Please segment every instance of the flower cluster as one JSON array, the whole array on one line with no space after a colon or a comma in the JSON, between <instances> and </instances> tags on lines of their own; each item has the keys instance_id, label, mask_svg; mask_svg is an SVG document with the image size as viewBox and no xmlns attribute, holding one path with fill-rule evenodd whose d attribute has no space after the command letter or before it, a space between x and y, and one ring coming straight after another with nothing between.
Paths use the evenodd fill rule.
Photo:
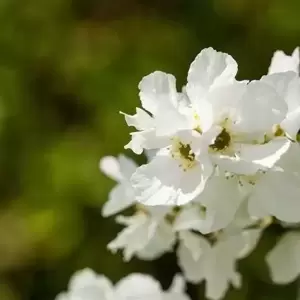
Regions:
<instances>
[{"instance_id":1,"label":"flower cluster","mask_svg":"<svg viewBox=\"0 0 300 300\"><path fill-rule=\"evenodd\" d=\"M300 273L300 234L294 228L300 221L300 147L297 140L300 123L300 101L299 52L298 47L290 57L281 51L275 51L267 75L256 81L238 81L236 77L238 69L237 63L230 55L207 48L200 52L191 65L187 77L187 84L178 93L174 76L158 71L143 78L139 84L139 94L142 108L137 108L134 115L124 114L127 125L135 128L130 141L125 147L137 154L146 154L148 162L141 167L124 155L116 157L108 156L101 159L100 170L118 183L110 192L108 202L103 206L102 215L106 217L117 214L131 206L135 213L130 216L118 215L115 220L125 228L107 246L113 253L121 249L125 262L135 256L143 260L153 260L167 252L176 251L179 265L186 280L192 283L206 282L206 298L215 300L222 299L231 285L237 288L241 286L241 277L237 269L237 261L247 256L257 245L264 229L274 221L292 228L266 257L274 282L285 283L294 280ZM166 292L158 292L159 288L152 286L153 292L166 296ZM181 296L177 299L187 299L180 288ZM71 283L69 294L76 290ZM132 280L143 280L140 274ZM74 299L63 295L61 299ZM118 285L114 290L118 295ZM161 295L156 297L150 299L160 299ZM287 250L290 255L283 255ZM123 299L121 294L118 299Z\"/></svg>"},{"instance_id":2,"label":"flower cluster","mask_svg":"<svg viewBox=\"0 0 300 300\"><path fill-rule=\"evenodd\" d=\"M99 275L89 269L85 269L75 273L70 280L68 291L60 294L56 297L56 300L190 300L189 298L185 293L185 283L182 277L178 275L174 277L173 281L169 290L165 291L162 290L159 283L151 277L147 275L136 273L134 273L120 280L115 286L103 275Z\"/></svg>"},{"instance_id":3,"label":"flower cluster","mask_svg":"<svg viewBox=\"0 0 300 300\"><path fill-rule=\"evenodd\" d=\"M245 205L241 203L231 221L227 221L222 230L216 227L216 222L224 225L228 209L220 212L219 214L213 213L208 214L208 210L198 198L188 204L180 206L170 205L164 205L148 206L140 203L136 200L131 179L138 166L130 159L121 154L118 158L108 156L100 160L100 168L105 174L118 182L109 195L109 199L102 208L102 215L106 217L115 214L132 205L135 209L135 214L131 216L118 215L115 220L125 227L108 246L112 252L122 249L125 262L135 256L143 260L153 260L165 253L173 251L175 247L178 259L178 263L182 270L184 277L192 283L198 283L206 279L206 296L211 299L222 299L231 283L236 287L240 287L241 283L240 275L236 269L236 261L246 256L253 250L259 239L267 219L250 218ZM232 197L237 190L232 177L219 182L219 187L212 187L205 191L205 197L217 207L217 201L226 201L233 202L239 200ZM221 187L229 181L228 192L223 198ZM148 159L152 161L156 156Z\"/></svg>"}]
</instances>

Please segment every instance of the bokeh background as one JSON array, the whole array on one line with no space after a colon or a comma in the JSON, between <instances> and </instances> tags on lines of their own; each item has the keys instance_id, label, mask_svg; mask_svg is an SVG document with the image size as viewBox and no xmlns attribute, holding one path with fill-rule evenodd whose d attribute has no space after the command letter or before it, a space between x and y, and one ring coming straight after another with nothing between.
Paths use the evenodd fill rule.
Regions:
<instances>
[{"instance_id":1,"label":"bokeh background","mask_svg":"<svg viewBox=\"0 0 300 300\"><path fill-rule=\"evenodd\" d=\"M0 0L0 227L0 300L51 300L59 292L66 289L70 275L76 270L86 267L91 267L115 281L127 274L135 271L151 273L167 287L174 273L178 271L175 257L169 254L154 262L141 262L135 259L125 265L120 255L113 255L106 250L106 245L120 230L112 218L104 219L100 215L101 207L114 183L99 173L98 163L101 156L120 154L129 138L129 131L119 111L134 112L134 108L139 105L137 85L141 77L155 70L162 70L176 75L179 89L184 83L189 65L199 51L208 45L231 54L239 63L239 78L255 79L266 73L273 51L280 48L289 53L300 44L300 2L296 0L143 0ZM240 291L230 291L226 300L262 299L295 299L296 284L285 286L275 286L271 284L264 261L264 255L280 235L281 229L274 226L267 231L257 251L239 265L244 275L244 285ZM193 299L203 299L203 284L198 287L188 286ZM144 158L138 157L137 161L142 162Z\"/></svg>"}]
</instances>

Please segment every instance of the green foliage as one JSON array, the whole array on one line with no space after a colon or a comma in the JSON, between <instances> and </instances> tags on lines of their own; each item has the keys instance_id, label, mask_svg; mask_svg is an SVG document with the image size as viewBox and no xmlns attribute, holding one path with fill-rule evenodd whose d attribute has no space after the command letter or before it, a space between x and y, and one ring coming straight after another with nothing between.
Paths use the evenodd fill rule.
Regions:
<instances>
[{"instance_id":1,"label":"green foliage","mask_svg":"<svg viewBox=\"0 0 300 300\"><path fill-rule=\"evenodd\" d=\"M113 183L98 171L98 160L105 155L116 155L123 151L123 146L128 140L128 130L119 111L133 112L138 103L137 85L141 77L157 69L176 74L179 89L185 82L185 75L189 64L202 47L211 46L232 54L240 64L240 78L255 78L265 73L273 51L278 48L289 52L299 44L300 22L298 16L300 5L299 1L205 0L142 1L52 0L0 0L0 140L1 144L0 167L0 283L0 298L4 300L51 299L66 286L71 273L77 269L89 266L115 280L132 271L151 272L167 285L175 271L173 256L167 256L156 262L148 263L134 260L128 264L124 264L119 255L113 256L106 249L106 245L116 234L118 230L112 219L104 220L100 214L101 208ZM266 240L252 256L242 263L241 267L245 274L244 287L239 291L231 291L226 299L231 300L258 299L294 299L295 286L277 287L271 285L264 263L263 256L273 243L278 233L275 229L266 232ZM202 285L193 295L203 295Z\"/></svg>"}]
</instances>

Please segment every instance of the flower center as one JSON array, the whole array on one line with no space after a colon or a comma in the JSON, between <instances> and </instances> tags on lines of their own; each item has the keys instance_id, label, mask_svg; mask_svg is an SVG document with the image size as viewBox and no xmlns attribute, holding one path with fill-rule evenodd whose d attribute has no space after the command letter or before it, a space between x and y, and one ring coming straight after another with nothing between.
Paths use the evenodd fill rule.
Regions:
<instances>
[{"instance_id":1,"label":"flower center","mask_svg":"<svg viewBox=\"0 0 300 300\"><path fill-rule=\"evenodd\" d=\"M185 144L178 140L173 140L173 142L171 152L172 157L180 162L180 167L182 167L184 171L191 168L195 165L195 155L192 150L190 145L189 144Z\"/></svg>"},{"instance_id":2,"label":"flower center","mask_svg":"<svg viewBox=\"0 0 300 300\"><path fill-rule=\"evenodd\" d=\"M281 128L279 124L275 124L277 125L273 126L273 133L275 137L284 136L285 134L284 130Z\"/></svg>"},{"instance_id":3,"label":"flower center","mask_svg":"<svg viewBox=\"0 0 300 300\"><path fill-rule=\"evenodd\" d=\"M230 145L231 137L229 133L227 132L225 128L223 128L223 129L219 135L216 138L213 144L210 145L210 149L211 148L214 150L220 151L225 149Z\"/></svg>"},{"instance_id":4,"label":"flower center","mask_svg":"<svg viewBox=\"0 0 300 300\"><path fill-rule=\"evenodd\" d=\"M181 156L183 158L187 160L192 161L195 159L195 154L193 153L189 144L184 144L180 143L179 149L178 149Z\"/></svg>"}]
</instances>

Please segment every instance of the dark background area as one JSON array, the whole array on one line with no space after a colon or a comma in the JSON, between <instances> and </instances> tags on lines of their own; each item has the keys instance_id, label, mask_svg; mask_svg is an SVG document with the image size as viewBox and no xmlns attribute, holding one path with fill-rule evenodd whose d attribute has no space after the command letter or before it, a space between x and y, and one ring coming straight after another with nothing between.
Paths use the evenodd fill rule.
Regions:
<instances>
[{"instance_id":1,"label":"dark background area","mask_svg":"<svg viewBox=\"0 0 300 300\"><path fill-rule=\"evenodd\" d=\"M154 262L144 262L133 259L129 264L123 263L120 255L112 255L106 249L106 244L113 239L121 227L115 225L113 218L103 219L100 213L101 207L114 183L98 172L98 160L105 155L116 155L124 151L123 147L129 139L129 131L119 111L132 113L139 104L137 84L143 76L158 69L173 74L178 78L178 89L184 84L189 65L202 48L211 46L221 51L230 53L239 63L239 79L257 79L266 73L273 52L279 48L289 53L300 44L300 2L296 0L153 0L149 1L124 0L0 0L0 227L0 300L51 300L59 292L67 288L68 279L74 271L86 267L90 267L116 281L130 272L150 272L167 287L174 273L178 272L175 255L167 255ZM281 233L281 228L276 225L268 229L256 252L240 264L244 277L244 285L240 291L230 291L226 300L258 299L263 300L295 299L295 284L283 287L271 285L263 257ZM189 286L189 292L196 299L203 299L203 285L197 287ZM137 161L142 162L144 158L138 157Z\"/></svg>"}]
</instances>

